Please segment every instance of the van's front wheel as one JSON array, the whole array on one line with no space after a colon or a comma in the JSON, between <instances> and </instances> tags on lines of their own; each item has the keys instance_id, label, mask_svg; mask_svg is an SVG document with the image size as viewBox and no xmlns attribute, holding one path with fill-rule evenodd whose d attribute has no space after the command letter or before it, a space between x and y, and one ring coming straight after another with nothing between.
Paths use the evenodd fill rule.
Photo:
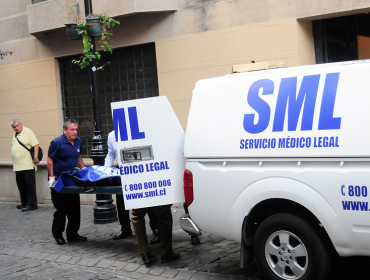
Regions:
<instances>
[{"instance_id":1,"label":"van's front wheel","mask_svg":"<svg viewBox=\"0 0 370 280\"><path fill-rule=\"evenodd\" d=\"M318 228L297 216L289 214L282 213L271 216L262 222L256 232L254 240L254 252L256 261L263 274L270 280L292 279L309 280L326 280L330 272L331 265L330 256L328 252L327 247Z\"/></svg>"}]
</instances>

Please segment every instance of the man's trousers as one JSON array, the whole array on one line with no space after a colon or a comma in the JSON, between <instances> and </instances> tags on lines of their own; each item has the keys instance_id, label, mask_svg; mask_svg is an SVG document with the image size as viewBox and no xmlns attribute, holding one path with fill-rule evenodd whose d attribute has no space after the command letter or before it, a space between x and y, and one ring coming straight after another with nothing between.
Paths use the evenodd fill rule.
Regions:
<instances>
[{"instance_id":1,"label":"man's trousers","mask_svg":"<svg viewBox=\"0 0 370 280\"><path fill-rule=\"evenodd\" d=\"M78 233L80 226L80 198L79 194L64 194L58 193L54 190L51 190L51 195L52 201L56 210L54 216L52 227L52 232L54 237L61 237L64 231L66 222L66 218L68 218L68 222L66 232L67 239L72 239L76 237Z\"/></svg>"},{"instance_id":2,"label":"man's trousers","mask_svg":"<svg viewBox=\"0 0 370 280\"><path fill-rule=\"evenodd\" d=\"M171 205L163 205L161 206L152 207L155 213L158 222L159 236L160 240L161 256L166 257L172 254L172 228L173 222L171 210ZM148 208L141 208L139 209L132 209L131 218L139 248L141 254L149 252L149 247L146 232L145 220L144 218L147 212L148 212Z\"/></svg>"},{"instance_id":3,"label":"man's trousers","mask_svg":"<svg viewBox=\"0 0 370 280\"><path fill-rule=\"evenodd\" d=\"M125 210L125 206L124 201L123 194L116 194L116 202L119 221L121 226L121 230L123 231L126 229L131 229L130 222L130 217L129 210ZM147 212L150 220L149 224L153 232L155 232L158 228L158 222L155 214L153 209L149 207Z\"/></svg>"},{"instance_id":4,"label":"man's trousers","mask_svg":"<svg viewBox=\"0 0 370 280\"><path fill-rule=\"evenodd\" d=\"M36 209L38 208L37 203L36 184L35 175L35 169L29 169L31 170L15 171L16 177L16 181L19 191L20 195L21 203L23 207L29 206L32 208Z\"/></svg>"},{"instance_id":5,"label":"man's trousers","mask_svg":"<svg viewBox=\"0 0 370 280\"><path fill-rule=\"evenodd\" d=\"M131 230L130 222L130 217L129 210L126 210L125 208L123 195L121 194L116 194L116 203L119 221L121 226L121 230L123 231L129 229Z\"/></svg>"}]
</instances>

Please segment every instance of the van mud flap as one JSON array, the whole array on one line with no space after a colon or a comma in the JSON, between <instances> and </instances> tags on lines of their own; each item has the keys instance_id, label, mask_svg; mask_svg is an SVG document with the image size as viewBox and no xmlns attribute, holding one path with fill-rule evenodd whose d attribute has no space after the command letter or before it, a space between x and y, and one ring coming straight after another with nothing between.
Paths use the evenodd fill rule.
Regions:
<instances>
[{"instance_id":1,"label":"van mud flap","mask_svg":"<svg viewBox=\"0 0 370 280\"><path fill-rule=\"evenodd\" d=\"M244 219L242 228L241 239L240 263L241 268L242 268L253 262L254 258L253 245L253 234L248 234L247 223L248 219L247 215Z\"/></svg>"},{"instance_id":2,"label":"van mud flap","mask_svg":"<svg viewBox=\"0 0 370 280\"><path fill-rule=\"evenodd\" d=\"M183 230L191 235L201 236L202 234L202 233L198 227L196 225L191 219L189 215L188 214L180 217L180 220L179 218L180 225Z\"/></svg>"}]
</instances>

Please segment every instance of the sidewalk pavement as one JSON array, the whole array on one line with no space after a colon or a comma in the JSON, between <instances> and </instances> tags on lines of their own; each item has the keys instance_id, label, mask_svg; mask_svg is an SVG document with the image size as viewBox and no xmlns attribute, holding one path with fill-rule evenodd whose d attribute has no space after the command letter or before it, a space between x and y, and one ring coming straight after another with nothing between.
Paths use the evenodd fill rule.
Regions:
<instances>
[{"instance_id":1,"label":"sidewalk pavement","mask_svg":"<svg viewBox=\"0 0 370 280\"><path fill-rule=\"evenodd\" d=\"M160 280L164 279L203 280L224 280L234 279L259 280L263 279L257 267L254 263L245 268L241 269L239 265L239 243L214 235L205 233L200 237L201 245L191 245L190 236L182 230L179 224L179 217L185 214L183 208L172 208L174 224L173 231L173 249L181 255L181 259L163 266L160 262L160 251L159 244L151 245L152 252L157 256L157 260L150 266L143 266L135 236L116 241L110 238L120 231L120 226L118 222L110 224L98 225L93 223L93 205L81 205L81 226L79 234L88 238L88 242L67 244L61 246L57 245L51 233L51 227L54 209L52 204L39 204L39 209L31 212L22 212L16 208L17 203L9 202L0 202L0 279L96 279L147 279ZM148 239L152 238L152 233L147 223Z\"/></svg>"},{"instance_id":2,"label":"sidewalk pavement","mask_svg":"<svg viewBox=\"0 0 370 280\"><path fill-rule=\"evenodd\" d=\"M38 210L27 212L22 212L15 207L19 203L7 202L0 202L0 279L33 279L38 280L67 279L96 280L103 279L150 280L166 280L170 279L193 280L262 280L263 278L254 262L242 270L239 265L239 243L211 234L205 233L200 237L201 245L191 245L190 236L181 229L179 223L179 217L184 214L183 208L172 208L174 224L173 231L173 249L182 256L178 261L161 266L159 244L151 245L152 252L157 256L157 260L150 266L143 266L135 236L116 241L110 238L120 231L120 226L118 222L111 224L99 225L93 224L93 205L81 205L81 228L79 232L82 236L87 236L88 242L67 244L61 246L57 245L51 233L51 227L54 210L52 204L40 204ZM344 258L334 257L333 262L333 270L329 280L347 279L366 280L370 279L370 257L358 257ZM147 223L148 238L152 238L150 228Z\"/></svg>"}]
</instances>

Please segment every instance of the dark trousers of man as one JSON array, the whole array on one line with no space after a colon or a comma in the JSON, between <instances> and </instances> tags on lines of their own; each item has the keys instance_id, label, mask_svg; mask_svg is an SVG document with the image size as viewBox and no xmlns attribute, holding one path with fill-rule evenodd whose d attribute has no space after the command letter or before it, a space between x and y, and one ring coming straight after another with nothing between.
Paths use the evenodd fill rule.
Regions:
<instances>
[{"instance_id":1,"label":"dark trousers of man","mask_svg":"<svg viewBox=\"0 0 370 280\"><path fill-rule=\"evenodd\" d=\"M52 232L54 237L61 237L64 231L66 222L66 217L68 218L68 222L66 232L67 239L72 239L76 237L78 233L80 226L80 198L79 194L64 194L58 193L54 190L51 190L51 195L52 201L56 210L54 216L52 227Z\"/></svg>"},{"instance_id":2,"label":"dark trousers of man","mask_svg":"<svg viewBox=\"0 0 370 280\"><path fill-rule=\"evenodd\" d=\"M116 201L118 216L122 231L129 230L131 230L130 222L130 217L129 210L126 210L125 208L123 195L121 194L116 194Z\"/></svg>"},{"instance_id":3,"label":"dark trousers of man","mask_svg":"<svg viewBox=\"0 0 370 280\"><path fill-rule=\"evenodd\" d=\"M164 205L160 206L152 207L158 221L159 234L160 240L161 256L166 257L172 254L172 228L173 222L171 210L171 205ZM149 252L149 248L148 241L146 233L145 220L145 216L148 211L148 208L142 208L138 209L132 209L131 217L135 233L139 248L141 254Z\"/></svg>"},{"instance_id":4,"label":"dark trousers of man","mask_svg":"<svg viewBox=\"0 0 370 280\"><path fill-rule=\"evenodd\" d=\"M35 177L35 170L33 169L29 169L31 170L16 171L16 181L19 191L20 195L21 203L23 207L27 206L27 205L33 208L37 208L36 182Z\"/></svg>"},{"instance_id":5,"label":"dark trousers of man","mask_svg":"<svg viewBox=\"0 0 370 280\"><path fill-rule=\"evenodd\" d=\"M125 210L124 199L123 194L117 194L116 197L116 201L119 220L121 227L122 231L131 229L130 222L130 217L129 210ZM150 207L147 212L150 219L149 223L152 230L155 231L158 229L158 222L156 216L154 212Z\"/></svg>"}]
</instances>

